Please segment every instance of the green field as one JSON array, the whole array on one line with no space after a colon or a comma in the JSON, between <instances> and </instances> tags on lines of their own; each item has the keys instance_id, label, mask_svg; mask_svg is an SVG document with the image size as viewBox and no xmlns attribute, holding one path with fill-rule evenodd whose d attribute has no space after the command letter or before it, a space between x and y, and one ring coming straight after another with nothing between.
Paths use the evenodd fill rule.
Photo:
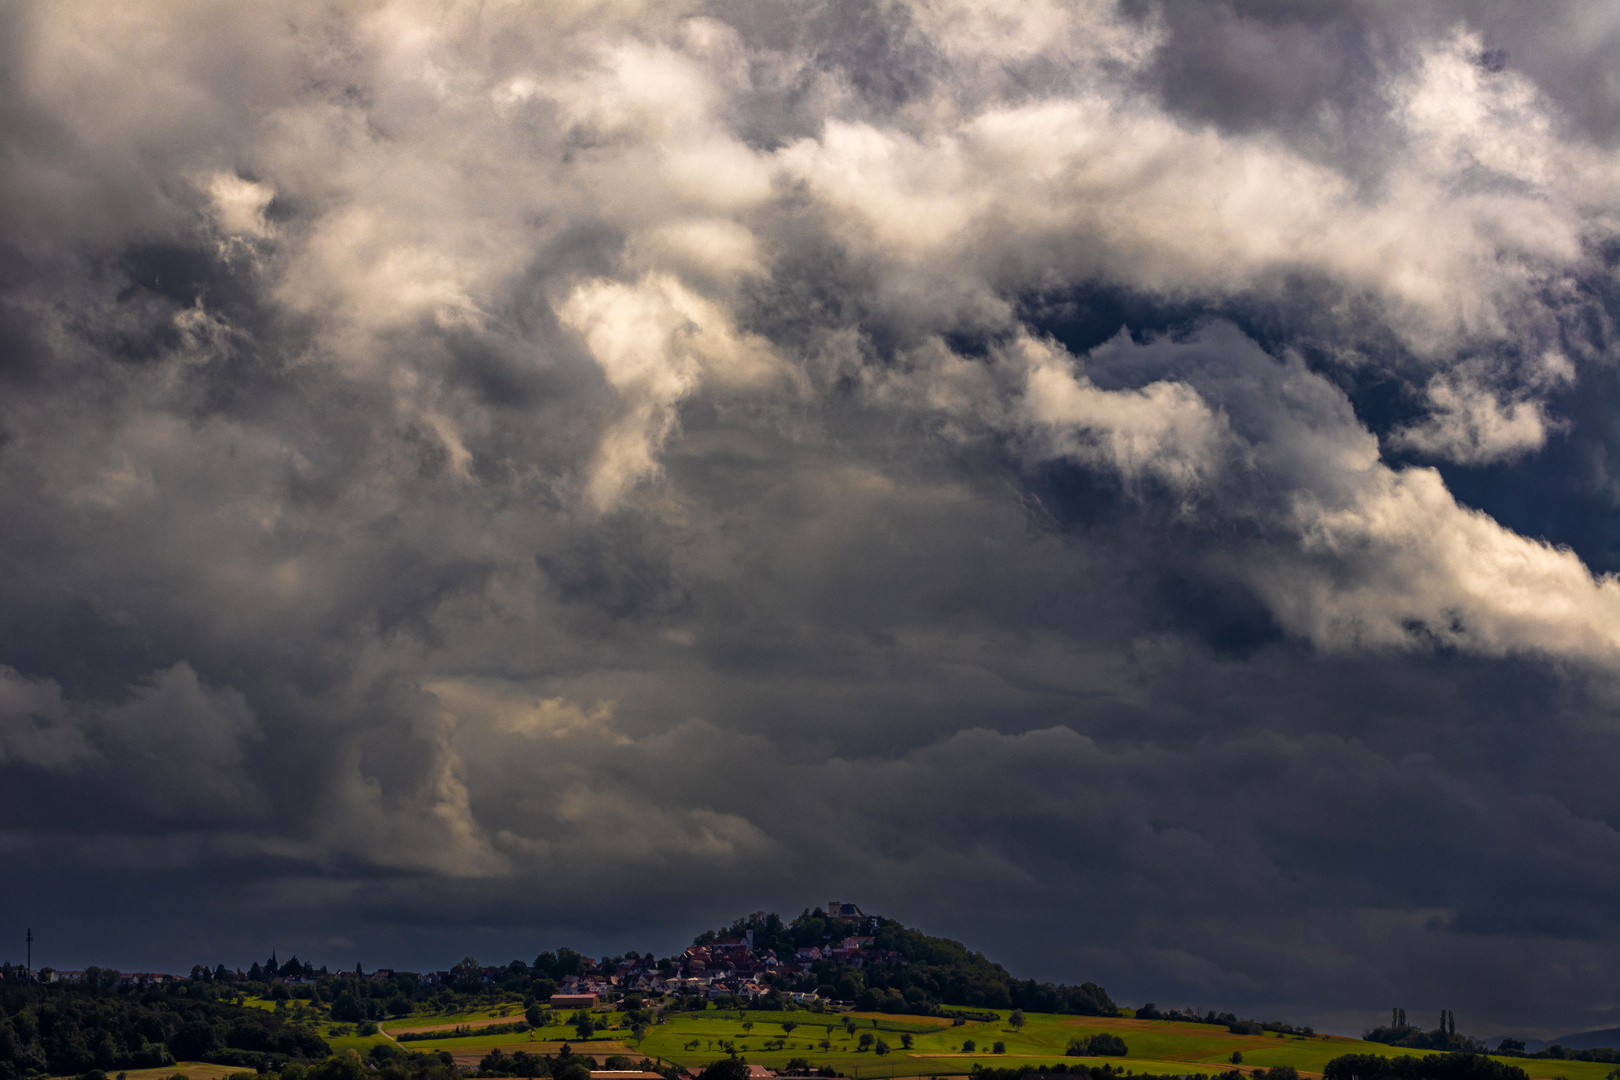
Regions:
<instances>
[{"instance_id":1,"label":"green field","mask_svg":"<svg viewBox=\"0 0 1620 1080\"><path fill-rule=\"evenodd\" d=\"M723 1056L732 1048L751 1063L777 1069L798 1056L862 1080L895 1077L962 1075L976 1064L989 1067L1068 1062L1108 1063L1140 1073L1175 1074L1228 1071L1233 1051L1243 1054L1242 1071L1287 1064L1306 1074L1319 1074L1327 1061L1348 1052L1391 1055L1424 1053L1336 1036L1294 1037L1235 1035L1218 1026L1163 1021L1029 1014L1023 1027L1015 1031L1005 1019L954 1026L947 1020L909 1016L716 1011L667 1013L638 1046L623 1027L600 1034L639 1053L695 1070ZM531 1034L424 1040L401 1044L411 1050L452 1050L459 1059L494 1048L542 1050L535 1044L568 1041L572 1028L552 1025ZM1598 1063L1527 1059L1511 1059L1537 1080L1605 1080L1614 1066ZM1101 1032L1119 1034L1130 1048L1128 1057L1069 1059L1063 1055L1069 1040ZM860 1049L858 1038L865 1032L881 1038L893 1048L886 1056ZM613 1051L599 1042L572 1041L576 1051L600 1057ZM609 1023L622 1024L622 1014L604 1014ZM990 1048L998 1041L1005 1044L1005 1053L993 1054ZM912 1035L912 1048L902 1048L901 1035ZM853 1035L842 1024L846 1017L857 1025ZM972 1053L962 1050L966 1039L977 1043ZM798 1025L790 1032L783 1030L784 1021ZM410 1023L420 1025L428 1018L416 1017Z\"/></svg>"},{"instance_id":2,"label":"green field","mask_svg":"<svg viewBox=\"0 0 1620 1080\"><path fill-rule=\"evenodd\" d=\"M492 1008L466 1012L442 1013L416 1013L410 1016L383 1021L378 1025L385 1030L410 1029L445 1024L488 1023L513 1022L524 1018L524 1009L521 1003L510 1003Z\"/></svg>"},{"instance_id":3,"label":"green field","mask_svg":"<svg viewBox=\"0 0 1620 1080\"><path fill-rule=\"evenodd\" d=\"M177 1074L185 1075L191 1080L223 1080L230 1075L244 1072L241 1068L198 1062L182 1062L160 1068L129 1070L123 1073L127 1080L169 1080ZM56 1080L75 1080L71 1077L63 1077Z\"/></svg>"}]
</instances>

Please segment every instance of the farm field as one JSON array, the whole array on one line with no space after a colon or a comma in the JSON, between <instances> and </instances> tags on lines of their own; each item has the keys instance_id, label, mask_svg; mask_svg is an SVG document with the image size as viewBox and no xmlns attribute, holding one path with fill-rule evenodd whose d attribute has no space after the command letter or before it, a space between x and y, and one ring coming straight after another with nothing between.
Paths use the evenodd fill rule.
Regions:
<instances>
[{"instance_id":1,"label":"farm field","mask_svg":"<svg viewBox=\"0 0 1620 1080\"><path fill-rule=\"evenodd\" d=\"M602 1033L614 1041L570 1039L572 1028L556 1025L525 1035L422 1040L401 1044L412 1050L450 1050L460 1063L472 1063L494 1048L550 1053L567 1040L577 1051L600 1059L613 1052L661 1059L696 1071L734 1049L751 1063L778 1069L797 1057L863 1080L893 1077L962 1075L977 1065L988 1067L1084 1061L1162 1075L1229 1071L1234 1050L1242 1054L1241 1072L1287 1064L1306 1074L1319 1075L1327 1060L1350 1052L1389 1056L1424 1053L1338 1036L1291 1037L1236 1035L1212 1025L1145 1020L1029 1014L1023 1027L1015 1031L1005 1019L954 1026L942 1018L861 1013L839 1014L715 1011L669 1014L636 1045L627 1031ZM1513 1058L1535 1080L1605 1080L1614 1066L1597 1063ZM1065 1058L1069 1040L1106 1032L1121 1036L1130 1048L1127 1058ZM859 1045L863 1033L885 1040L892 1052L881 1056ZM622 1023L622 1014L598 1014L611 1023ZM997 1041L1006 1044L1002 1055L990 1052ZM902 1047L904 1035L911 1035L912 1047Z\"/></svg>"},{"instance_id":2,"label":"farm field","mask_svg":"<svg viewBox=\"0 0 1620 1080\"><path fill-rule=\"evenodd\" d=\"M638 1058L648 1056L631 1045L615 1040L594 1039L589 1041L545 1039L529 1040L526 1035L518 1036L509 1035L495 1038L433 1041L431 1052L448 1051L457 1065L463 1067L474 1066L491 1051L497 1049L509 1054L524 1051L532 1055L555 1055L566 1042L575 1052L593 1057L599 1062L611 1055L620 1054ZM422 1043L413 1042L400 1044L412 1052L422 1050Z\"/></svg>"},{"instance_id":3,"label":"farm field","mask_svg":"<svg viewBox=\"0 0 1620 1080\"><path fill-rule=\"evenodd\" d=\"M158 1068L134 1070L128 1070L124 1074L128 1080L169 1080L177 1074L183 1074L191 1080L222 1080L231 1075L243 1072L242 1068L199 1062L181 1062L176 1064ZM65 1077L56 1080L73 1080L73 1078Z\"/></svg>"},{"instance_id":4,"label":"farm field","mask_svg":"<svg viewBox=\"0 0 1620 1080\"><path fill-rule=\"evenodd\" d=\"M453 1027L459 1025L489 1025L515 1022L524 1018L524 1006L520 1003L509 1003L495 1007L467 1012L447 1013L417 1013L410 1016L381 1021L379 1025L382 1029L396 1032L421 1030L440 1027Z\"/></svg>"}]
</instances>

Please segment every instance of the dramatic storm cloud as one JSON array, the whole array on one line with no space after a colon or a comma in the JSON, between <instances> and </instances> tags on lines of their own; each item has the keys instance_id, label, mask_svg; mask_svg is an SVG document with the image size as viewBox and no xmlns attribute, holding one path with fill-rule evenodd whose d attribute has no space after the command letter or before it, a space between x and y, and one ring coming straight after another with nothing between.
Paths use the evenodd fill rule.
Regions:
<instances>
[{"instance_id":1,"label":"dramatic storm cloud","mask_svg":"<svg viewBox=\"0 0 1620 1080\"><path fill-rule=\"evenodd\" d=\"M318 963L443 967L468 953L501 962L552 947L668 950L722 917L843 899L981 948L1022 975L1104 984L1120 1001L1235 1009L1356 1032L1394 1007L1454 1010L1470 1034L1553 1034L1620 1020L1620 348L1620 9L1608 3L920 1L149 3L0 6L0 911L46 963L180 969L292 949Z\"/></svg>"}]
</instances>

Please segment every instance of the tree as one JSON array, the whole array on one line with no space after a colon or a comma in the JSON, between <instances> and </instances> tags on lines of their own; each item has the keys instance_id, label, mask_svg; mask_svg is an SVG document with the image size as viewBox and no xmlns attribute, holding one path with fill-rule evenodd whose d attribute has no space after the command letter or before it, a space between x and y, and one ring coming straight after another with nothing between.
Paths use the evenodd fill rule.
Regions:
<instances>
[{"instance_id":1,"label":"tree","mask_svg":"<svg viewBox=\"0 0 1620 1080\"><path fill-rule=\"evenodd\" d=\"M890 1045L881 1038L877 1038L874 1049L877 1055L882 1056L888 1054L891 1049Z\"/></svg>"},{"instance_id":2,"label":"tree","mask_svg":"<svg viewBox=\"0 0 1620 1080\"><path fill-rule=\"evenodd\" d=\"M796 1022L789 1020L781 1023L781 1026L786 1034L791 1035L792 1031L798 1026Z\"/></svg>"},{"instance_id":3,"label":"tree","mask_svg":"<svg viewBox=\"0 0 1620 1080\"><path fill-rule=\"evenodd\" d=\"M346 990L339 993L331 1006L330 1015L333 1020L346 1023L353 1023L366 1019L366 1013L363 1007L354 995Z\"/></svg>"},{"instance_id":4,"label":"tree","mask_svg":"<svg viewBox=\"0 0 1620 1080\"><path fill-rule=\"evenodd\" d=\"M1014 1009L1009 1016L1008 1020L1009 1024L1015 1031L1021 1029L1026 1022L1024 1012L1020 1009Z\"/></svg>"},{"instance_id":5,"label":"tree","mask_svg":"<svg viewBox=\"0 0 1620 1080\"><path fill-rule=\"evenodd\" d=\"M751 1020L745 1020L741 1025L745 1033L751 1033L755 1023Z\"/></svg>"},{"instance_id":6,"label":"tree","mask_svg":"<svg viewBox=\"0 0 1620 1080\"><path fill-rule=\"evenodd\" d=\"M913 1035L906 1033L901 1035L901 1041L903 1048L910 1050L913 1045Z\"/></svg>"},{"instance_id":7,"label":"tree","mask_svg":"<svg viewBox=\"0 0 1620 1080\"><path fill-rule=\"evenodd\" d=\"M962 1047L962 1053L973 1053L976 1049L976 1042L972 1038L964 1040Z\"/></svg>"},{"instance_id":8,"label":"tree","mask_svg":"<svg viewBox=\"0 0 1620 1080\"><path fill-rule=\"evenodd\" d=\"M533 1028L543 1027L545 1010L537 1001L529 1005L525 1012L525 1021Z\"/></svg>"},{"instance_id":9,"label":"tree","mask_svg":"<svg viewBox=\"0 0 1620 1080\"><path fill-rule=\"evenodd\" d=\"M1001 1041L995 1041L992 1047L992 1052L996 1054L1004 1054L1006 1050L1005 1042Z\"/></svg>"},{"instance_id":10,"label":"tree","mask_svg":"<svg viewBox=\"0 0 1620 1080\"><path fill-rule=\"evenodd\" d=\"M735 1058L728 1057L715 1062L703 1070L698 1076L698 1080L747 1080L750 1074L749 1065Z\"/></svg>"},{"instance_id":11,"label":"tree","mask_svg":"<svg viewBox=\"0 0 1620 1080\"><path fill-rule=\"evenodd\" d=\"M1231 1054L1230 1061L1234 1064L1241 1064L1243 1059L1242 1053L1239 1051L1235 1051Z\"/></svg>"},{"instance_id":12,"label":"tree","mask_svg":"<svg viewBox=\"0 0 1620 1080\"><path fill-rule=\"evenodd\" d=\"M588 1039L595 1033L595 1025L592 1018L588 1012L581 1010L571 1019L578 1035L582 1039Z\"/></svg>"},{"instance_id":13,"label":"tree","mask_svg":"<svg viewBox=\"0 0 1620 1080\"><path fill-rule=\"evenodd\" d=\"M875 1038L873 1034L868 1032L863 1032L859 1037L858 1044L860 1050L864 1051L872 1046Z\"/></svg>"}]
</instances>

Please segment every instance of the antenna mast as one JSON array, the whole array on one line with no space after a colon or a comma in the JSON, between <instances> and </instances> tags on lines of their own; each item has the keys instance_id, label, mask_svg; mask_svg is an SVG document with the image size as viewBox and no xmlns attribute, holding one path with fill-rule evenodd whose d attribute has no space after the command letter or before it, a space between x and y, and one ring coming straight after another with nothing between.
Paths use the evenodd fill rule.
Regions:
<instances>
[{"instance_id":1,"label":"antenna mast","mask_svg":"<svg viewBox=\"0 0 1620 1080\"><path fill-rule=\"evenodd\" d=\"M32 974L31 956L32 934L31 928L28 927L26 937L27 948L26 969L26 977L31 980Z\"/></svg>"}]
</instances>

